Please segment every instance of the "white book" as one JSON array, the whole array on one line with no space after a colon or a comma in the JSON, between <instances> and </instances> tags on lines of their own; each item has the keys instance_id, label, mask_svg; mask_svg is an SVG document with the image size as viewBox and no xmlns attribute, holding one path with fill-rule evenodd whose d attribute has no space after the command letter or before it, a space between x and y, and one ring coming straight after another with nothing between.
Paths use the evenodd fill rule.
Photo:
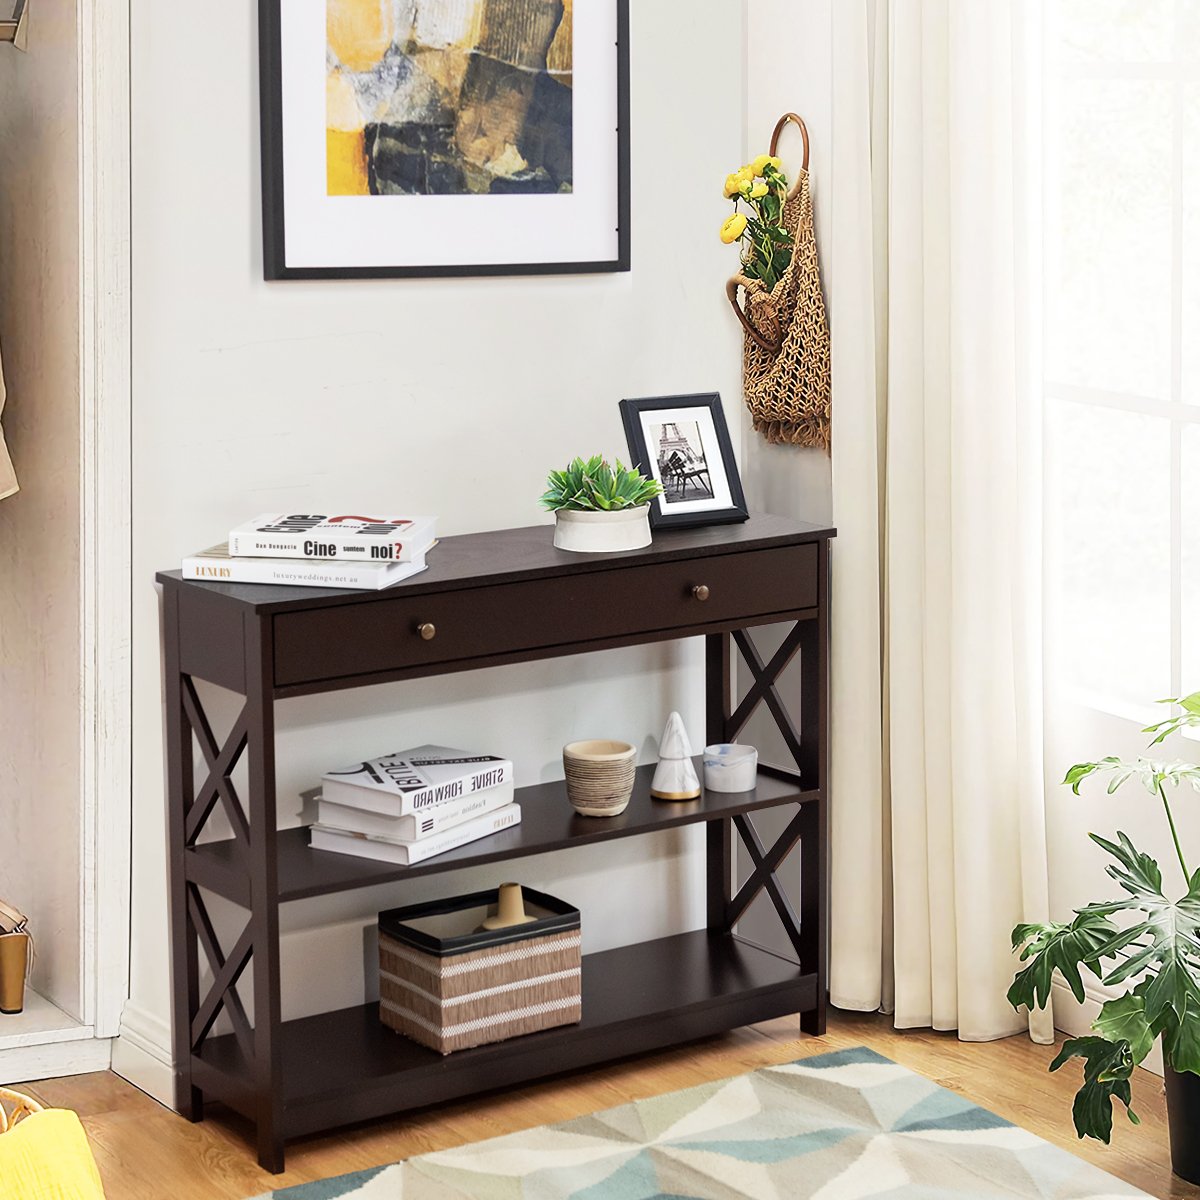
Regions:
<instances>
[{"instance_id":1,"label":"white book","mask_svg":"<svg viewBox=\"0 0 1200 1200\"><path fill-rule=\"evenodd\" d=\"M183 559L182 574L184 578L202 581L381 590L413 577L426 569L424 558L420 557L410 562L344 562L232 557L225 543Z\"/></svg>"},{"instance_id":2,"label":"white book","mask_svg":"<svg viewBox=\"0 0 1200 1200\"><path fill-rule=\"evenodd\" d=\"M413 865L519 824L521 819L520 804L513 803L493 812L477 817L430 837L420 840L387 839L313 825L310 832L310 843L312 848L406 866Z\"/></svg>"},{"instance_id":3,"label":"white book","mask_svg":"<svg viewBox=\"0 0 1200 1200\"><path fill-rule=\"evenodd\" d=\"M328 801L321 797L318 801L318 823L323 827L393 840L420 840L442 832L473 818L495 811L512 803L515 791L514 782L510 779L505 783L431 807L418 814L392 816Z\"/></svg>"},{"instance_id":4,"label":"white book","mask_svg":"<svg viewBox=\"0 0 1200 1200\"><path fill-rule=\"evenodd\" d=\"M435 540L436 519L432 517L376 517L359 515L280 514L263 514L231 531L229 537L229 551L235 557L254 557L382 562L409 562L424 554Z\"/></svg>"},{"instance_id":5,"label":"white book","mask_svg":"<svg viewBox=\"0 0 1200 1200\"><path fill-rule=\"evenodd\" d=\"M322 796L325 801L396 817L416 813L513 781L512 760L437 746L425 745L327 772L322 778Z\"/></svg>"}]
</instances>

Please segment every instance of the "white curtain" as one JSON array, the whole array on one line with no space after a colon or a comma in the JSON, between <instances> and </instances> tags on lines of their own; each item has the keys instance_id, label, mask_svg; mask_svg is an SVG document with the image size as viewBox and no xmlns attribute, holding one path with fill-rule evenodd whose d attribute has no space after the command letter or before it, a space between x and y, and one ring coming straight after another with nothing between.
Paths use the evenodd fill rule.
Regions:
<instances>
[{"instance_id":1,"label":"white curtain","mask_svg":"<svg viewBox=\"0 0 1200 1200\"><path fill-rule=\"evenodd\" d=\"M1023 76L1030 45L1022 0L838 0L833 6L833 140L830 178L834 408L834 509L832 827L831 1001L842 1008L894 1011L896 1026L955 1030L967 1041L1002 1037L1028 1026L1004 999L1014 968L1008 933L1018 921L1045 918L1047 899L1040 718L1040 420L1027 379L1023 142L1026 96ZM1049 1041L1049 1017L1035 1016L1033 1036Z\"/></svg>"}]
</instances>

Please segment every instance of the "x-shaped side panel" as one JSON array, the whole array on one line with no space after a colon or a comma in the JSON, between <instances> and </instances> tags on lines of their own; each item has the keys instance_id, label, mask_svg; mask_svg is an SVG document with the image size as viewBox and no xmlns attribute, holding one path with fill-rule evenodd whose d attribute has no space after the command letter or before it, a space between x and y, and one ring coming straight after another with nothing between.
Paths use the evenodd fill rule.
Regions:
<instances>
[{"instance_id":1,"label":"x-shaped side panel","mask_svg":"<svg viewBox=\"0 0 1200 1200\"><path fill-rule=\"evenodd\" d=\"M729 928L738 919L757 895L765 888L778 914L785 931L799 958L804 959L804 948L799 919L776 874L776 869L802 835L807 816L802 807L768 852L747 814L733 816L733 822L755 866L755 870L729 906Z\"/></svg>"},{"instance_id":2,"label":"x-shaped side panel","mask_svg":"<svg viewBox=\"0 0 1200 1200\"><path fill-rule=\"evenodd\" d=\"M183 680L183 702L188 721L196 737L209 770L209 774L186 815L185 836L187 846L193 845L219 799L229 820L240 849L249 845L248 822L230 777L247 745L248 737L248 706L243 707L226 741L219 747L190 678L185 676Z\"/></svg>"},{"instance_id":3,"label":"x-shaped side panel","mask_svg":"<svg viewBox=\"0 0 1200 1200\"><path fill-rule=\"evenodd\" d=\"M193 1053L198 1050L208 1035L222 1008L228 1013L236 1036L248 1060L254 1059L253 1035L247 1014L237 990L237 983L253 955L252 923L247 923L228 958L223 953L198 888L188 884L188 913L193 928L203 949L213 975L212 985L193 1018L190 1032Z\"/></svg>"}]
</instances>

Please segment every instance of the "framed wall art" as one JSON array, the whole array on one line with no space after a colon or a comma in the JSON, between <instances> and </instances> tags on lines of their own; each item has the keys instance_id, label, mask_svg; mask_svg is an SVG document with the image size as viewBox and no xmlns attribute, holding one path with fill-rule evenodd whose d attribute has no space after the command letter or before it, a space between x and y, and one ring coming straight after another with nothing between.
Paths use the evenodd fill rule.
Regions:
<instances>
[{"instance_id":1,"label":"framed wall art","mask_svg":"<svg viewBox=\"0 0 1200 1200\"><path fill-rule=\"evenodd\" d=\"M525 274L625 271L630 267L629 136L629 0L259 0L264 266L266 279Z\"/></svg>"},{"instance_id":2,"label":"framed wall art","mask_svg":"<svg viewBox=\"0 0 1200 1200\"><path fill-rule=\"evenodd\" d=\"M663 494L652 502L650 516L652 528L674 528L738 522L748 519L748 512L719 393L621 400L620 408L631 457L636 467L662 484Z\"/></svg>"}]
</instances>

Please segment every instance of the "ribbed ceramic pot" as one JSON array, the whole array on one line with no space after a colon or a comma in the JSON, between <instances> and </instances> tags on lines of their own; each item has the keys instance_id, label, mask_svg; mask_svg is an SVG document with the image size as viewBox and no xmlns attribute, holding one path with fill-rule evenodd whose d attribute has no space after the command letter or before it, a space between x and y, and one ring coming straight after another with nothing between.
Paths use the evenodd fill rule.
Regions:
<instances>
[{"instance_id":1,"label":"ribbed ceramic pot","mask_svg":"<svg viewBox=\"0 0 1200 1200\"><path fill-rule=\"evenodd\" d=\"M624 811L631 798L636 768L636 747L628 743L611 740L588 740L571 743L563 747L563 760L568 798L578 814L591 817L613 817Z\"/></svg>"},{"instance_id":2,"label":"ribbed ceramic pot","mask_svg":"<svg viewBox=\"0 0 1200 1200\"><path fill-rule=\"evenodd\" d=\"M559 510L556 514L554 544L557 548L573 552L606 553L634 550L650 545L652 538L649 522L649 504L632 508L614 511L585 511Z\"/></svg>"}]
</instances>

